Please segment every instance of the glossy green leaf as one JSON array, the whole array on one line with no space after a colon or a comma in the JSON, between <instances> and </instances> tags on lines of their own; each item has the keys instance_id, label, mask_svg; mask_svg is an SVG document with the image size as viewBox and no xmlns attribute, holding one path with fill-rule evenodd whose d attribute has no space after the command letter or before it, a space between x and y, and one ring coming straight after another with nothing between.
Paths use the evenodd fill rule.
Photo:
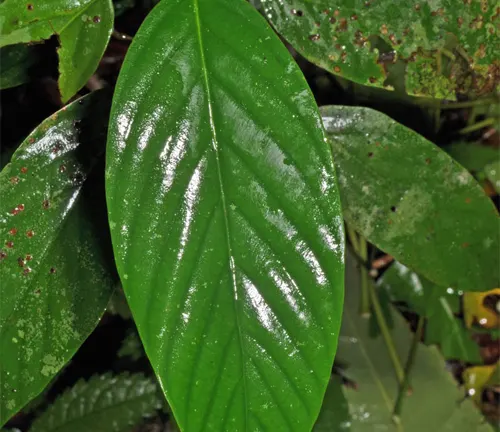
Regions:
<instances>
[{"instance_id":1,"label":"glossy green leaf","mask_svg":"<svg viewBox=\"0 0 500 432\"><path fill-rule=\"evenodd\" d=\"M36 62L36 56L33 48L26 45L19 44L0 48L0 89L15 87L29 81L29 68Z\"/></svg>"},{"instance_id":2,"label":"glossy green leaf","mask_svg":"<svg viewBox=\"0 0 500 432\"><path fill-rule=\"evenodd\" d=\"M383 114L366 107L322 107L323 122L333 146L344 215L345 219L371 242L401 262L439 285L466 291L482 291L500 286L498 214L492 202L471 175L437 146Z\"/></svg>"},{"instance_id":3,"label":"glossy green leaf","mask_svg":"<svg viewBox=\"0 0 500 432\"><path fill-rule=\"evenodd\" d=\"M124 374L113 377L109 375L95 376L86 382L82 380L78 382L64 393L39 417L34 422L29 432L128 432L145 417L150 416L164 404L157 385L154 380L141 374Z\"/></svg>"},{"instance_id":4,"label":"glossy green leaf","mask_svg":"<svg viewBox=\"0 0 500 432\"><path fill-rule=\"evenodd\" d=\"M387 69L399 58L406 67L405 89L409 94L439 97L453 97L456 90L463 91L473 87L476 93L490 92L499 81L498 69L500 65L497 52L500 41L500 17L497 0L468 1L446 0L436 0L429 2L416 0L403 4L395 4L393 0L313 0L261 0L265 15L273 24L279 33L310 61L329 71L359 83L381 87L390 76ZM474 71L475 81L471 80L468 66Z\"/></svg>"},{"instance_id":5,"label":"glossy green leaf","mask_svg":"<svg viewBox=\"0 0 500 432\"><path fill-rule=\"evenodd\" d=\"M342 379L337 375L333 375L330 379L320 413L313 429L314 432L349 432L351 429L350 417L348 404L343 392L342 385Z\"/></svg>"},{"instance_id":6,"label":"glossy green leaf","mask_svg":"<svg viewBox=\"0 0 500 432\"><path fill-rule=\"evenodd\" d=\"M70 105L46 120L23 142L8 165L0 172L0 237L0 299L0 425L40 392L72 356L96 325L105 308L116 280L106 216L103 177L104 153L110 97L99 91Z\"/></svg>"},{"instance_id":7,"label":"glossy green leaf","mask_svg":"<svg viewBox=\"0 0 500 432\"><path fill-rule=\"evenodd\" d=\"M394 301L403 301L416 313L427 318L425 333L425 343L430 344L438 344L446 359L455 359L475 363L482 363L478 344L474 341L461 320L454 315L459 312L460 295L451 288L443 288L439 287L413 272L396 261L384 274L380 282L382 287L388 291Z\"/></svg>"},{"instance_id":8,"label":"glossy green leaf","mask_svg":"<svg viewBox=\"0 0 500 432\"><path fill-rule=\"evenodd\" d=\"M344 394L349 403L352 430L358 432L372 432L377 430L405 432L437 431L448 432L486 432L491 430L470 400L465 399L465 390L459 388L453 377L445 368L445 362L435 347L428 347L420 343L418 347L411 374L411 382L412 394L405 397L402 408L399 428L393 423L392 414L399 386L382 336L370 337L368 320L358 314L361 281L359 269L354 259L348 253L346 263L346 286L344 312L337 356L346 364L345 375L357 385L344 389ZM397 312L393 310L395 324L390 333L399 357L405 362L412 339L408 324Z\"/></svg>"},{"instance_id":9,"label":"glossy green leaf","mask_svg":"<svg viewBox=\"0 0 500 432\"><path fill-rule=\"evenodd\" d=\"M317 109L303 76L284 46L262 18L245 0L171 0L158 3L134 39L119 78L113 104L107 154L107 192L110 224L119 273L143 343L182 431L309 430L315 422L328 381L337 341L343 299L343 228L331 150L326 142Z\"/></svg>"},{"instance_id":10,"label":"glossy green leaf","mask_svg":"<svg viewBox=\"0 0 500 432\"><path fill-rule=\"evenodd\" d=\"M59 69L60 73L59 86L63 101L67 101L83 87L88 79L95 71L107 45L112 31L114 14L111 0L29 0L25 2L17 0L5 0L0 5L0 47L20 43L43 41L54 34L58 36L60 44L59 52Z\"/></svg>"}]
</instances>

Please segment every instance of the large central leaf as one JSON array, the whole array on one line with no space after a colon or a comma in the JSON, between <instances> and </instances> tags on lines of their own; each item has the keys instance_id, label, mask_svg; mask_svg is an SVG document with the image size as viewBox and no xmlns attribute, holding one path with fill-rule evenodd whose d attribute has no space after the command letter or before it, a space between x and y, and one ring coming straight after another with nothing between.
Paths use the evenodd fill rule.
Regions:
<instances>
[{"instance_id":1,"label":"large central leaf","mask_svg":"<svg viewBox=\"0 0 500 432\"><path fill-rule=\"evenodd\" d=\"M337 343L343 296L343 239L339 200L332 160L315 103L296 64L263 19L244 0L171 0L160 3L147 19L132 44L118 82L112 110L107 157L107 193L111 230L119 272L147 353L183 431L310 430L321 405Z\"/></svg>"}]
</instances>

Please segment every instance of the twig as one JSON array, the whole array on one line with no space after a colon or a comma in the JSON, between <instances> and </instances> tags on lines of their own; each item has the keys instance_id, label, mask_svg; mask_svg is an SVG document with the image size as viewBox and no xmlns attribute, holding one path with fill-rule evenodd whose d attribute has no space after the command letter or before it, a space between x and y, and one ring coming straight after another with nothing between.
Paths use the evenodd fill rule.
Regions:
<instances>
[{"instance_id":1,"label":"twig","mask_svg":"<svg viewBox=\"0 0 500 432\"><path fill-rule=\"evenodd\" d=\"M416 356L417 349L421 339L425 320L424 316L420 316L418 321L417 328L414 334L412 344L408 356L405 367L404 374L404 378L400 386L397 398L395 404L393 412L393 419L395 423L400 423L400 415L404 398L409 384L411 370Z\"/></svg>"},{"instance_id":2,"label":"twig","mask_svg":"<svg viewBox=\"0 0 500 432\"><path fill-rule=\"evenodd\" d=\"M404 379L404 371L402 366L393 341L386 321L376 292L373 283L368 283L370 298L377 321L381 331L382 336L389 352L389 356L393 364L398 382L400 385Z\"/></svg>"}]
</instances>

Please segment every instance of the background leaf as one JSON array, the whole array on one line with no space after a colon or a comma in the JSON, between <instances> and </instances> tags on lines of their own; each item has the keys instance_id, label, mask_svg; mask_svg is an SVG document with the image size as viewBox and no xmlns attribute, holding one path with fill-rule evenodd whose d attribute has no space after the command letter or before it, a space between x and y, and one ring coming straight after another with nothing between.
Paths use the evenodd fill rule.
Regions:
<instances>
[{"instance_id":1,"label":"background leaf","mask_svg":"<svg viewBox=\"0 0 500 432\"><path fill-rule=\"evenodd\" d=\"M362 84L382 87L391 77L387 70L399 57L406 68L404 86L408 94L453 98L456 91L466 92L471 86L476 93L485 93L494 89L500 78L495 72L500 66L496 51L500 42L498 4L496 0L469 1L441 0L430 2L413 1L403 5L390 0L363 1L341 0L334 2L327 0L261 0L265 15L274 25L279 33L296 49L310 61L331 72ZM470 79L469 66L473 70L475 82Z\"/></svg>"},{"instance_id":2,"label":"background leaf","mask_svg":"<svg viewBox=\"0 0 500 432\"><path fill-rule=\"evenodd\" d=\"M0 251L0 350L2 354L0 362L0 425L13 414L39 393L64 364L68 361L94 328L105 309L116 280L105 210L103 168L109 101L105 93L100 92L84 98L64 108L42 123L21 145L8 165L0 172L0 237L2 241Z\"/></svg>"},{"instance_id":3,"label":"background leaf","mask_svg":"<svg viewBox=\"0 0 500 432\"><path fill-rule=\"evenodd\" d=\"M353 431L359 432L379 430L394 431L468 431L485 432L491 430L470 401L464 398L465 392L459 388L450 373L446 371L444 362L436 348L419 345L411 374L410 382L412 390L411 395L405 397L400 418L401 424L399 430L392 420L392 413L398 389L398 384L387 349L381 336L374 338L370 336L368 322L358 314L360 290L360 272L353 257L348 254L346 264L346 284L344 312L337 356L346 364L345 375L356 384L343 390L348 401ZM412 337L407 324L399 314L393 310L394 326L390 333L400 358L404 361L408 353Z\"/></svg>"},{"instance_id":4,"label":"background leaf","mask_svg":"<svg viewBox=\"0 0 500 432\"><path fill-rule=\"evenodd\" d=\"M63 394L39 417L34 422L30 432L129 432L133 426L140 422L142 418L151 416L156 410L161 408L163 399L155 381L140 374L114 376L106 375L93 377L87 382L81 380Z\"/></svg>"},{"instance_id":5,"label":"background leaf","mask_svg":"<svg viewBox=\"0 0 500 432\"><path fill-rule=\"evenodd\" d=\"M5 89L17 86L29 81L29 68L36 62L37 58L33 48L25 45L20 44L20 45L7 46L0 49L0 62L1 66L0 73L0 89Z\"/></svg>"},{"instance_id":6,"label":"background leaf","mask_svg":"<svg viewBox=\"0 0 500 432\"><path fill-rule=\"evenodd\" d=\"M30 0L23 2L16 0L6 0L0 4L0 15L3 19L0 29L0 47L21 43L42 41L57 33L61 47L59 51L59 69L60 73L59 86L63 101L67 101L84 86L89 77L94 73L108 43L113 27L114 12L111 0L83 0L76 2L72 0Z\"/></svg>"},{"instance_id":7,"label":"background leaf","mask_svg":"<svg viewBox=\"0 0 500 432\"><path fill-rule=\"evenodd\" d=\"M351 424L348 404L343 392L342 385L342 379L337 375L333 375L330 380L327 389L321 410L318 418L313 429L314 432L337 432L342 431L347 432L351 430Z\"/></svg>"},{"instance_id":8,"label":"background leaf","mask_svg":"<svg viewBox=\"0 0 500 432\"><path fill-rule=\"evenodd\" d=\"M465 291L482 291L499 286L500 234L498 227L498 214L492 202L470 174L438 147L411 130L399 124L382 113L367 108L322 106L323 121L334 150L344 217L368 240L406 265L440 286L451 287Z\"/></svg>"},{"instance_id":9,"label":"background leaf","mask_svg":"<svg viewBox=\"0 0 500 432\"><path fill-rule=\"evenodd\" d=\"M111 231L120 277L147 353L182 430L307 430L313 427L328 381L336 346L343 296L343 229L331 151L326 142L317 109L303 76L284 46L258 13L244 0L173 0L159 3L145 21L129 49L114 96L107 156L107 193Z\"/></svg>"},{"instance_id":10,"label":"background leaf","mask_svg":"<svg viewBox=\"0 0 500 432\"><path fill-rule=\"evenodd\" d=\"M427 318L425 330L425 343L430 344L438 344L445 358L460 360L473 363L482 363L478 344L474 341L461 320L454 315L460 311L460 295L450 287L446 289L439 287L413 272L401 264L396 262L385 272L380 281L381 286L389 292L394 301L403 301L416 313Z\"/></svg>"}]
</instances>

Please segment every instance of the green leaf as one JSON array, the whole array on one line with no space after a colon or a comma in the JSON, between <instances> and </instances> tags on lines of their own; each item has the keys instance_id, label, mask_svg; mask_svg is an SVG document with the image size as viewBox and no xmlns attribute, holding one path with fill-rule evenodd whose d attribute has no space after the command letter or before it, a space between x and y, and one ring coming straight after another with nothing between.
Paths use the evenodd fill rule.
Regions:
<instances>
[{"instance_id":1,"label":"green leaf","mask_svg":"<svg viewBox=\"0 0 500 432\"><path fill-rule=\"evenodd\" d=\"M147 18L132 43L118 81L111 116L107 158L107 195L112 236L119 273L144 346L182 430L309 430L317 417L328 381L336 346L343 299L343 228L332 157L314 101L304 79L287 50L258 13L244 0L172 0L161 2Z\"/></svg>"},{"instance_id":2,"label":"green leaf","mask_svg":"<svg viewBox=\"0 0 500 432\"><path fill-rule=\"evenodd\" d=\"M20 43L43 41L54 34L58 36L61 47L59 49L59 86L63 101L67 101L83 87L88 79L95 71L107 45L112 31L114 14L111 0L82 0L76 2L72 0L29 0L25 2L17 0L6 0L0 4L0 15L2 19L0 26L0 47Z\"/></svg>"},{"instance_id":3,"label":"green leaf","mask_svg":"<svg viewBox=\"0 0 500 432\"><path fill-rule=\"evenodd\" d=\"M333 375L331 378L328 386L320 413L313 429L314 432L347 432L351 430L350 424L351 426L348 403L344 395L342 387L342 379L337 375Z\"/></svg>"},{"instance_id":4,"label":"green leaf","mask_svg":"<svg viewBox=\"0 0 500 432\"><path fill-rule=\"evenodd\" d=\"M490 181L494 188L496 192L500 194L500 161L497 161L487 165L484 170L487 179Z\"/></svg>"},{"instance_id":5,"label":"green leaf","mask_svg":"<svg viewBox=\"0 0 500 432\"><path fill-rule=\"evenodd\" d=\"M467 331L462 321L453 315L459 311L460 295L451 288L444 289L440 287L411 271L400 263L396 262L384 274L380 282L382 287L389 292L394 301L403 301L418 314L427 318L425 333L425 343L430 344L438 344L441 348L443 355L448 359L455 359L473 363L482 363L478 344L471 338L471 334Z\"/></svg>"},{"instance_id":6,"label":"green leaf","mask_svg":"<svg viewBox=\"0 0 500 432\"><path fill-rule=\"evenodd\" d=\"M359 232L374 244L420 274L439 285L466 291L483 291L500 285L498 214L492 202L469 173L435 145L381 113L366 107L322 107L323 121L333 146L344 215L345 219Z\"/></svg>"},{"instance_id":7,"label":"green leaf","mask_svg":"<svg viewBox=\"0 0 500 432\"><path fill-rule=\"evenodd\" d=\"M454 0L414 1L404 5L395 5L393 0L339 0L335 2L328 0L261 0L265 15L285 39L307 59L325 69L361 84L382 87L390 77L390 67L398 58L406 68L406 90L409 94L451 98L456 90L463 92L472 86L477 93L485 93L492 90L500 79L494 72L500 65L496 51L500 42L498 22L500 18L497 0L468 1L458 2ZM471 80L468 68L472 69L477 81Z\"/></svg>"},{"instance_id":8,"label":"green leaf","mask_svg":"<svg viewBox=\"0 0 500 432\"><path fill-rule=\"evenodd\" d=\"M132 361L136 361L144 355L141 341L136 331L132 330L127 333L117 354L118 357L129 357Z\"/></svg>"},{"instance_id":9,"label":"green leaf","mask_svg":"<svg viewBox=\"0 0 500 432\"><path fill-rule=\"evenodd\" d=\"M17 86L29 81L29 68L34 64L37 59L33 48L25 45L20 44L20 45L7 46L0 49L0 62L1 66L0 71L0 89L5 89Z\"/></svg>"},{"instance_id":10,"label":"green leaf","mask_svg":"<svg viewBox=\"0 0 500 432\"><path fill-rule=\"evenodd\" d=\"M109 103L106 93L98 92L69 105L46 120L23 142L8 165L0 172L0 234L2 242L0 250L0 350L2 354L0 364L0 425L40 392L72 356L94 328L104 311L116 280L106 216L103 177L104 155Z\"/></svg>"},{"instance_id":11,"label":"green leaf","mask_svg":"<svg viewBox=\"0 0 500 432\"><path fill-rule=\"evenodd\" d=\"M346 365L345 375L357 384L352 388L344 388L344 394L349 403L352 430L358 432L372 432L376 430L407 432L418 431L465 431L485 432L491 430L484 422L482 416L474 407L471 401L466 399L464 390L457 387L457 383L445 368L445 364L437 349L419 344L410 379L412 394L405 397L400 418L401 423L399 428L392 422L392 414L399 387L386 346L381 336L374 338L369 335L368 320L358 315L361 280L360 273L352 256L347 255L346 266L346 294L341 332L339 340L338 355ZM393 311L395 324L390 333L399 357L404 360L408 354L412 336L407 324L397 312Z\"/></svg>"},{"instance_id":12,"label":"green leaf","mask_svg":"<svg viewBox=\"0 0 500 432\"><path fill-rule=\"evenodd\" d=\"M141 374L125 374L113 377L109 375L97 376L92 377L88 382L81 380L63 394L34 422L30 432L128 432L145 417L149 417L162 407L162 396L155 381Z\"/></svg>"},{"instance_id":13,"label":"green leaf","mask_svg":"<svg viewBox=\"0 0 500 432\"><path fill-rule=\"evenodd\" d=\"M483 170L486 165L499 160L500 156L498 149L493 148L493 147L470 142L460 141L461 142L456 142L444 148L448 154L468 170L475 173L478 173Z\"/></svg>"}]
</instances>

